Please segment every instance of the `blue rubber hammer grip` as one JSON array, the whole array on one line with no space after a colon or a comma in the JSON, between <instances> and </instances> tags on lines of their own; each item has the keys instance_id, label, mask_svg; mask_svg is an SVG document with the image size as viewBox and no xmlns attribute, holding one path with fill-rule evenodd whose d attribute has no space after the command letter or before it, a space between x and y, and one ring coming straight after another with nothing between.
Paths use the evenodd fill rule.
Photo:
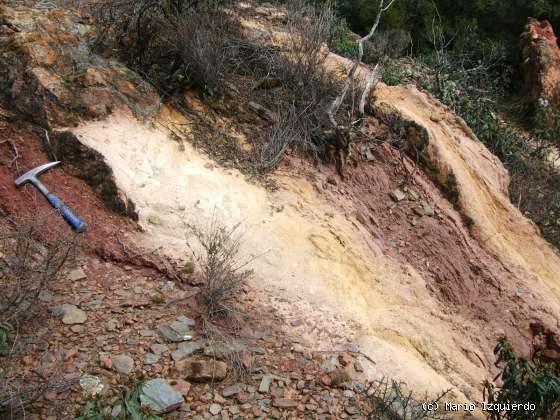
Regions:
<instances>
[{"instance_id":1,"label":"blue rubber hammer grip","mask_svg":"<svg viewBox=\"0 0 560 420\"><path fill-rule=\"evenodd\" d=\"M65 220L70 224L72 228L78 232L83 232L86 227L86 223L72 212L70 208L63 203L61 199L52 193L48 193L47 198L50 204L58 210L62 215Z\"/></svg>"}]
</instances>

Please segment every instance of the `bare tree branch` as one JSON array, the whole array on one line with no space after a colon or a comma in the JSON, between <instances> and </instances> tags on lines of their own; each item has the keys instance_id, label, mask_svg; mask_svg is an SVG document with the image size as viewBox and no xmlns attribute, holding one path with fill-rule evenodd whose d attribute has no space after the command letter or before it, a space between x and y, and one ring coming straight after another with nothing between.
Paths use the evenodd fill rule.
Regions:
<instances>
[{"instance_id":1,"label":"bare tree branch","mask_svg":"<svg viewBox=\"0 0 560 420\"><path fill-rule=\"evenodd\" d=\"M358 54L349 72L343 87L339 95L335 98L328 111L329 119L335 129L339 128L337 123L335 117L351 86L353 85L356 73L362 62L364 51L364 43L368 41L375 33L379 25L382 14L390 8L396 0L392 0L385 6L385 0L380 0L377 14L373 25L368 34L357 41L358 49ZM367 79L367 84L362 95L360 103L360 112L362 116L364 115L365 101L370 91L377 81L379 71L378 67L378 63L369 75Z\"/></svg>"}]
</instances>

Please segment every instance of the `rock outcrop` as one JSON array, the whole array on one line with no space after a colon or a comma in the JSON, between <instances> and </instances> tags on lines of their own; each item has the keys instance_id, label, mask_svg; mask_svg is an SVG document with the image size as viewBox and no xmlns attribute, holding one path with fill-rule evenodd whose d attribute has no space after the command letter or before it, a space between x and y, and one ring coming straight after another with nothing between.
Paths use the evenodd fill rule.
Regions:
<instances>
[{"instance_id":1,"label":"rock outcrop","mask_svg":"<svg viewBox=\"0 0 560 420\"><path fill-rule=\"evenodd\" d=\"M560 51L554 31L551 25L548 21L538 21L534 19L530 19L526 27L526 31L522 34L521 41L523 59L522 68L526 88L530 97L535 101L541 100L544 104L548 103L557 111L560 107Z\"/></svg>"},{"instance_id":2,"label":"rock outcrop","mask_svg":"<svg viewBox=\"0 0 560 420\"><path fill-rule=\"evenodd\" d=\"M380 83L375 90L372 107L377 117L386 123L406 141L404 147L414 154L419 153L418 158L432 171L436 181L445 189L449 198L472 222L471 234L492 254L496 256L509 270L517 272L522 277L534 277L543 283L541 287L549 288L547 294L560 298L560 286L557 279L560 268L560 258L557 251L544 240L534 223L525 218L508 198L509 175L503 165L478 139L462 119L455 115L430 95L420 91L413 86L398 86L390 87ZM533 247L527 247L526 243L533 243Z\"/></svg>"},{"instance_id":3,"label":"rock outcrop","mask_svg":"<svg viewBox=\"0 0 560 420\"><path fill-rule=\"evenodd\" d=\"M159 102L157 93L136 74L117 61L94 53L97 37L97 33L87 19L62 8L48 11L20 6L14 7L0 6L0 78L5 84L4 89L13 108L35 123L49 129L77 124L80 117L87 119L105 117L117 108L127 107L139 116L146 116L155 111Z\"/></svg>"}]
</instances>

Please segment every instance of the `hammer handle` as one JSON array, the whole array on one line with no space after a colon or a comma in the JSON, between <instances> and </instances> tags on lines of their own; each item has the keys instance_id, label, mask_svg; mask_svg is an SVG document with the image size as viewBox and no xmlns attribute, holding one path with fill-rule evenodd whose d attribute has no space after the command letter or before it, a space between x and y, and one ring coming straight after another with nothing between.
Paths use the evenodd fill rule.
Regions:
<instances>
[{"instance_id":1,"label":"hammer handle","mask_svg":"<svg viewBox=\"0 0 560 420\"><path fill-rule=\"evenodd\" d=\"M70 208L63 203L61 199L54 194L49 192L46 196L50 204L58 210L62 215L65 220L70 224L72 228L78 232L83 232L86 227L86 223L72 212Z\"/></svg>"}]
</instances>

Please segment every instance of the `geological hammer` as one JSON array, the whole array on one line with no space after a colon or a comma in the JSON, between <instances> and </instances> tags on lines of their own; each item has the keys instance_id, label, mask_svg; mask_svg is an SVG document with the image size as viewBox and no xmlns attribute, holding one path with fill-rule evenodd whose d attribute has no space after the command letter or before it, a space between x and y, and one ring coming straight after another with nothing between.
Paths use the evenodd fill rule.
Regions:
<instances>
[{"instance_id":1,"label":"geological hammer","mask_svg":"<svg viewBox=\"0 0 560 420\"><path fill-rule=\"evenodd\" d=\"M58 165L61 161L57 161L41 165L29 171L15 180L15 185L18 187L30 183L36 187L46 198L52 206L58 210L66 221L70 224L72 228L78 232L83 232L86 228L86 223L77 216L63 203L61 199L54 194L48 191L44 184L39 181L38 176L54 166Z\"/></svg>"}]
</instances>

